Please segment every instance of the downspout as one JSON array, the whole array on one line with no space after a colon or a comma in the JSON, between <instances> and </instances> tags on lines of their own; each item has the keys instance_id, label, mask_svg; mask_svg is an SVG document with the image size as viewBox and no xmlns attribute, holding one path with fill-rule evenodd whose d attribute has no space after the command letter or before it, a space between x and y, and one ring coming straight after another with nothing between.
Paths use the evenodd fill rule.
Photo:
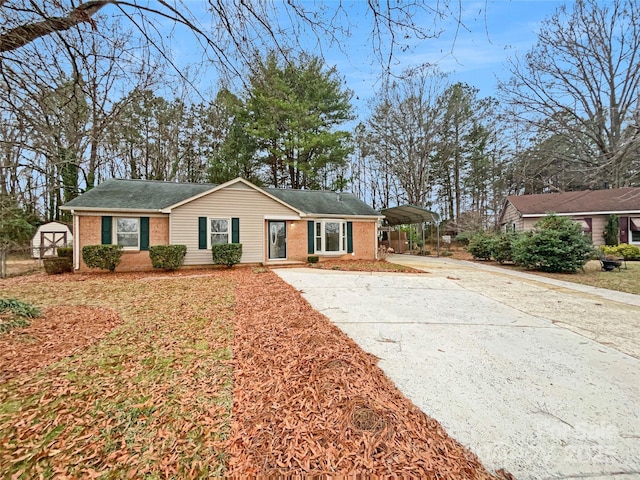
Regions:
<instances>
[{"instance_id":1,"label":"downspout","mask_svg":"<svg viewBox=\"0 0 640 480\"><path fill-rule=\"evenodd\" d=\"M74 270L79 270L80 266L80 253L79 244L80 246L79 237L79 217L76 215L74 210L71 210L73 221L73 246L74 266Z\"/></svg>"}]
</instances>

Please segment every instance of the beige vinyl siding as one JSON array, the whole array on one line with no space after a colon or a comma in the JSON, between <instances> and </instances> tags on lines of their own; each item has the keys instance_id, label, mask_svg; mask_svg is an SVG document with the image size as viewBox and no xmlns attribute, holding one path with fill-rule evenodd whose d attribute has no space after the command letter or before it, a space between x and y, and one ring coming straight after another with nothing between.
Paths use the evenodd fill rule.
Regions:
<instances>
[{"instance_id":1,"label":"beige vinyl siding","mask_svg":"<svg viewBox=\"0 0 640 480\"><path fill-rule=\"evenodd\" d=\"M512 231L512 225L515 224L515 231L522 231L524 228L524 224L523 220L520 215L519 211L509 202L508 202L505 209L505 213L503 217L503 223L502 227L508 231Z\"/></svg>"},{"instance_id":2,"label":"beige vinyl siding","mask_svg":"<svg viewBox=\"0 0 640 480\"><path fill-rule=\"evenodd\" d=\"M231 218L235 217L239 218L240 242L243 246L242 263L264 262L265 226L264 218L271 216L298 216L296 212L248 186L241 183L237 183L199 198L174 209L171 214L170 231L171 244L183 244L187 246L187 252L184 265L197 265L210 264L212 260L211 250L198 250L198 217Z\"/></svg>"},{"instance_id":3,"label":"beige vinyl siding","mask_svg":"<svg viewBox=\"0 0 640 480\"><path fill-rule=\"evenodd\" d=\"M595 247L596 246L604 245L604 241L603 232L604 232L608 217L608 215L592 215L592 241Z\"/></svg>"}]
</instances>

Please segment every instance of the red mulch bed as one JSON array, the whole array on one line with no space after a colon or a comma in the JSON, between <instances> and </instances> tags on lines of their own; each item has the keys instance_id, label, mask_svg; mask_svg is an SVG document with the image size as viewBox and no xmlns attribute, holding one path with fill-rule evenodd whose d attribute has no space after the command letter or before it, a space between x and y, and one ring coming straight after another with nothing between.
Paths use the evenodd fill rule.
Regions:
<instances>
[{"instance_id":1,"label":"red mulch bed","mask_svg":"<svg viewBox=\"0 0 640 480\"><path fill-rule=\"evenodd\" d=\"M364 351L321 314L311 308L301 295L272 272L256 273L250 268L236 268L225 273L237 279L233 352L234 380L231 434L227 442L228 476L239 478L280 475L290 477L309 475L459 479L479 479L496 478L486 471L474 454L449 437L437 420L428 417L404 397L377 366L377 359ZM3 367L1 382L52 363L104 337L119 321L117 315L106 309L83 307L57 307L46 309L44 317L33 321L31 326L0 337L0 363ZM63 275L48 278L49 282L83 281L86 275ZM123 274L132 278L153 278L166 274ZM198 276L217 273L184 270L180 275ZM24 282L43 281L32 276ZM499 477L510 478L509 474L499 471Z\"/></svg>"},{"instance_id":2,"label":"red mulch bed","mask_svg":"<svg viewBox=\"0 0 640 480\"><path fill-rule=\"evenodd\" d=\"M0 336L0 383L6 382L24 373L30 372L44 367L63 358L70 356L105 337L120 321L119 316L114 312L108 309L79 306L60 306L45 309L41 317L30 319L30 326L15 329Z\"/></svg>"},{"instance_id":3,"label":"red mulch bed","mask_svg":"<svg viewBox=\"0 0 640 480\"><path fill-rule=\"evenodd\" d=\"M236 291L236 308L234 354L235 381L233 394L232 435L229 441L229 475L236 477L285 475L290 476L320 475L474 479L493 478L483 467L475 455L448 436L438 421L428 417L399 392L395 386L376 365L377 359L364 351L304 300L299 293L272 273L254 274L246 270L238 270L240 281Z\"/></svg>"}]
</instances>

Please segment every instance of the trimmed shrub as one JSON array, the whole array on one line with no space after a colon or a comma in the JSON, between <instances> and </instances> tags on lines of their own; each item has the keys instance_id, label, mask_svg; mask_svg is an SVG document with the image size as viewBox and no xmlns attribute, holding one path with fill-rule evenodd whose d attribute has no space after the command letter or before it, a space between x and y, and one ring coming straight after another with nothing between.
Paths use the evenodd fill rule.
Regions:
<instances>
[{"instance_id":1,"label":"trimmed shrub","mask_svg":"<svg viewBox=\"0 0 640 480\"><path fill-rule=\"evenodd\" d=\"M515 232L507 232L500 235L495 241L492 256L496 262L502 264L505 262L513 262L513 246L515 241L519 238L519 234Z\"/></svg>"},{"instance_id":2,"label":"trimmed shrub","mask_svg":"<svg viewBox=\"0 0 640 480\"><path fill-rule=\"evenodd\" d=\"M230 268L235 264L239 263L242 255L242 244L229 243L227 244L221 244L213 245L211 249L212 251L213 263L226 265Z\"/></svg>"},{"instance_id":3,"label":"trimmed shrub","mask_svg":"<svg viewBox=\"0 0 640 480\"><path fill-rule=\"evenodd\" d=\"M494 236L483 233L478 233L472 237L466 249L473 257L475 259L486 260L490 260L493 252L495 248L496 240Z\"/></svg>"},{"instance_id":4,"label":"trimmed shrub","mask_svg":"<svg viewBox=\"0 0 640 480\"><path fill-rule=\"evenodd\" d=\"M319 262L319 257L317 256L308 256L307 258L307 262L310 264L314 264Z\"/></svg>"},{"instance_id":5,"label":"trimmed shrub","mask_svg":"<svg viewBox=\"0 0 640 480\"><path fill-rule=\"evenodd\" d=\"M46 273L50 275L55 274L59 274L72 271L72 259L69 257L52 257L43 259L43 263L44 267Z\"/></svg>"},{"instance_id":6,"label":"trimmed shrub","mask_svg":"<svg viewBox=\"0 0 640 480\"><path fill-rule=\"evenodd\" d=\"M551 214L534 224L534 230L521 235L513 244L513 259L515 263L529 269L548 272L565 273L574 273L583 267L590 257L593 250L590 240L583 234L581 225L565 217L561 217Z\"/></svg>"},{"instance_id":7,"label":"trimmed shrub","mask_svg":"<svg viewBox=\"0 0 640 480\"><path fill-rule=\"evenodd\" d=\"M113 273L120 262L122 254L122 247L118 245L89 245L82 248L82 259L89 268L108 270Z\"/></svg>"},{"instance_id":8,"label":"trimmed shrub","mask_svg":"<svg viewBox=\"0 0 640 480\"><path fill-rule=\"evenodd\" d=\"M185 245L157 245L149 247L149 254L153 268L160 268L168 270L177 270L183 263L187 248Z\"/></svg>"},{"instance_id":9,"label":"trimmed shrub","mask_svg":"<svg viewBox=\"0 0 640 480\"><path fill-rule=\"evenodd\" d=\"M56 249L57 257L63 258L67 258L71 259L73 256L73 248L71 247L59 247Z\"/></svg>"},{"instance_id":10,"label":"trimmed shrub","mask_svg":"<svg viewBox=\"0 0 640 480\"><path fill-rule=\"evenodd\" d=\"M606 255L616 257L622 257L626 260L640 260L640 247L624 243L616 246L599 246L600 250Z\"/></svg>"}]
</instances>

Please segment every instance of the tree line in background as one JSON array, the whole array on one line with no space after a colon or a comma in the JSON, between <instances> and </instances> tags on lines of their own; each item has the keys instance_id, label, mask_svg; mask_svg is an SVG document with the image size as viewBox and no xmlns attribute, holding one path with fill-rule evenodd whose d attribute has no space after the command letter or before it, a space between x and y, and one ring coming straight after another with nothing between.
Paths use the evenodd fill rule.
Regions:
<instances>
[{"instance_id":1,"label":"tree line in background","mask_svg":"<svg viewBox=\"0 0 640 480\"><path fill-rule=\"evenodd\" d=\"M640 185L640 8L634 0L616 0L602 4L594 0L580 0L570 9L564 6L543 23L536 46L523 57L511 59L511 77L499 84L500 98L481 98L474 86L453 82L433 67L419 67L383 82L370 103L369 113L356 118L351 95L336 69L326 65L321 57L274 47L261 55L253 51L238 88L228 83L193 101L187 71L180 72L181 82L170 76L167 57L143 47L130 24L94 15L101 27L94 31L70 28L11 49L0 56L0 194L14 216L16 207L42 221L60 219L59 205L110 177L219 183L240 176L260 185L287 188L351 190L378 209L409 203L438 211L459 230L492 228L506 193L534 193ZM0 2L1 15L8 3Z\"/></svg>"}]
</instances>

